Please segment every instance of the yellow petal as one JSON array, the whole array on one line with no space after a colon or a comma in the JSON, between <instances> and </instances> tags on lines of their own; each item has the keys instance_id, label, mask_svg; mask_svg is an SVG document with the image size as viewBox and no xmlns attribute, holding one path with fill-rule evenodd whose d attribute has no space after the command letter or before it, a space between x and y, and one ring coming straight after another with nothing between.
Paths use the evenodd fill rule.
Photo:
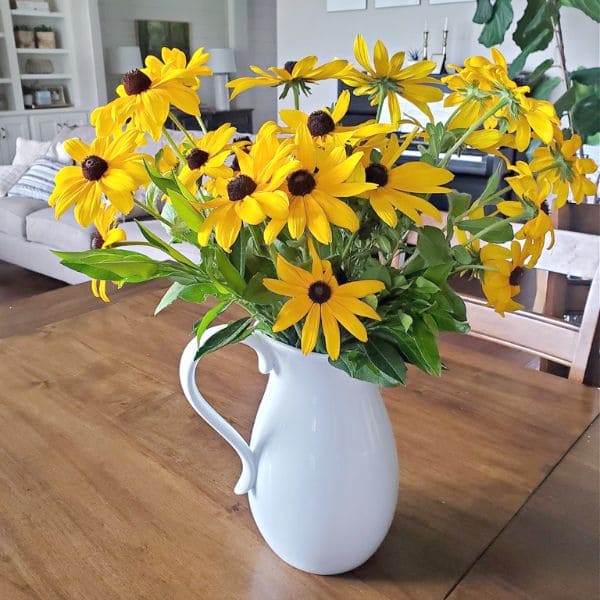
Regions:
<instances>
[{"instance_id":1,"label":"yellow petal","mask_svg":"<svg viewBox=\"0 0 600 600\"><path fill-rule=\"evenodd\" d=\"M309 311L302 329L301 349L304 354L309 354L314 348L316 344L318 336L320 323L320 304L313 304Z\"/></svg>"},{"instance_id":2,"label":"yellow petal","mask_svg":"<svg viewBox=\"0 0 600 600\"><path fill-rule=\"evenodd\" d=\"M276 332L282 331L286 329L301 320L308 312L313 304L306 294L303 296L295 297L289 300L283 305L273 326L273 331Z\"/></svg>"},{"instance_id":3,"label":"yellow petal","mask_svg":"<svg viewBox=\"0 0 600 600\"><path fill-rule=\"evenodd\" d=\"M336 292L336 295L350 296L359 298L382 291L385 287L385 285L382 281L376 280L358 280L346 284L340 285Z\"/></svg>"},{"instance_id":4,"label":"yellow petal","mask_svg":"<svg viewBox=\"0 0 600 600\"><path fill-rule=\"evenodd\" d=\"M332 360L336 360L339 358L340 350L340 332L338 324L327 303L321 304L321 319L327 352Z\"/></svg>"}]
</instances>

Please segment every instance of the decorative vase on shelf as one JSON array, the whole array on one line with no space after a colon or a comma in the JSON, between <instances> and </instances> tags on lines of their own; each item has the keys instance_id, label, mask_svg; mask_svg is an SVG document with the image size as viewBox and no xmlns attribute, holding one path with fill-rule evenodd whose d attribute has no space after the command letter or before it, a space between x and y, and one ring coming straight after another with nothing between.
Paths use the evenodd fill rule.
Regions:
<instances>
[{"instance_id":1,"label":"decorative vase on shelf","mask_svg":"<svg viewBox=\"0 0 600 600\"><path fill-rule=\"evenodd\" d=\"M242 462L242 474L235 488L235 494L248 494L251 511L259 531L275 553L290 565L308 572L325 575L345 572L361 565L377 550L388 532L395 512L399 478L396 446L392 429L379 389L375 385L354 379L329 364L326 355L313 353L306 356L298 349L288 346L261 333L255 333L241 342L255 350L259 359L259 371L269 374L269 380L255 420L249 446L235 429L208 404L197 388L195 380L197 341L192 339L182 354L180 365L180 380L186 397L192 406L237 452ZM201 343L219 330L219 326L208 329Z\"/></svg>"}]
</instances>

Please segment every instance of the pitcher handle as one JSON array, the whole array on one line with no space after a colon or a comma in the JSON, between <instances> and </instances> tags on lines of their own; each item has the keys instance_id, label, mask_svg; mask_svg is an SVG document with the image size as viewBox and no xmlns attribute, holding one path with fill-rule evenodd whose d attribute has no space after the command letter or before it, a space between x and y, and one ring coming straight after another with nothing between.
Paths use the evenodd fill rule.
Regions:
<instances>
[{"instance_id":1,"label":"pitcher handle","mask_svg":"<svg viewBox=\"0 0 600 600\"><path fill-rule=\"evenodd\" d=\"M234 489L235 493L239 495L245 494L255 486L257 469L256 456L242 437L206 400L200 392L196 384L195 375L196 368L199 361L194 359L198 346L196 339L192 339L185 348L181 356L179 372L181 385L186 398L197 413L232 446L239 456L242 463L242 473ZM265 374L275 369L274 359L263 338L257 334L253 334L241 342L255 350L258 356L260 373ZM201 338L200 345L224 327L226 325L217 325L207 329Z\"/></svg>"}]
</instances>

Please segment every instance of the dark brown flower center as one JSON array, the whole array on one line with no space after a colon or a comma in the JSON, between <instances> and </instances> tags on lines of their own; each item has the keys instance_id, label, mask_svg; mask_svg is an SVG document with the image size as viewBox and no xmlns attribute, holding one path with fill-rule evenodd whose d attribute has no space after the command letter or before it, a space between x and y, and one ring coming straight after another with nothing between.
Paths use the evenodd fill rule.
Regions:
<instances>
[{"instance_id":1,"label":"dark brown flower center","mask_svg":"<svg viewBox=\"0 0 600 600\"><path fill-rule=\"evenodd\" d=\"M227 185L227 190L230 201L238 201L253 193L256 189L257 185L252 178L248 177L247 175L241 174L230 181Z\"/></svg>"},{"instance_id":2,"label":"dark brown flower center","mask_svg":"<svg viewBox=\"0 0 600 600\"><path fill-rule=\"evenodd\" d=\"M371 163L366 169L366 181L370 183L374 183L381 187L385 186L388 182L388 169L384 165L377 163Z\"/></svg>"},{"instance_id":3,"label":"dark brown flower center","mask_svg":"<svg viewBox=\"0 0 600 600\"><path fill-rule=\"evenodd\" d=\"M516 267L511 273L509 280L510 285L515 286L519 285L522 278L526 270L522 267Z\"/></svg>"},{"instance_id":4,"label":"dark brown flower center","mask_svg":"<svg viewBox=\"0 0 600 600\"><path fill-rule=\"evenodd\" d=\"M98 181L108 169L108 163L101 157L94 155L90 155L84 159L81 165L83 176L90 181Z\"/></svg>"},{"instance_id":5,"label":"dark brown flower center","mask_svg":"<svg viewBox=\"0 0 600 600\"><path fill-rule=\"evenodd\" d=\"M284 66L284 69L291 75L294 68L297 63L297 61L287 61Z\"/></svg>"},{"instance_id":6,"label":"dark brown flower center","mask_svg":"<svg viewBox=\"0 0 600 600\"><path fill-rule=\"evenodd\" d=\"M318 281L311 284L308 290L308 295L311 300L316 303L322 304L326 302L331 298L332 292L331 288L326 282L322 281Z\"/></svg>"},{"instance_id":7,"label":"dark brown flower center","mask_svg":"<svg viewBox=\"0 0 600 600\"><path fill-rule=\"evenodd\" d=\"M330 115L324 111L317 111L309 114L307 125L312 136L322 136L331 133L335 128L335 123Z\"/></svg>"},{"instance_id":8,"label":"dark brown flower center","mask_svg":"<svg viewBox=\"0 0 600 600\"><path fill-rule=\"evenodd\" d=\"M306 170L298 170L289 175L287 180L288 188L291 194L295 196L303 196L308 194L313 191L316 186L316 182L314 176Z\"/></svg>"},{"instance_id":9,"label":"dark brown flower center","mask_svg":"<svg viewBox=\"0 0 600 600\"><path fill-rule=\"evenodd\" d=\"M209 154L203 150L195 148L187 155L186 159L188 167L192 170L199 169L207 162L209 158Z\"/></svg>"},{"instance_id":10,"label":"dark brown flower center","mask_svg":"<svg viewBox=\"0 0 600 600\"><path fill-rule=\"evenodd\" d=\"M104 240L99 231L95 230L92 234L90 242L90 245L91 249L95 250L102 249L103 243L104 245Z\"/></svg>"},{"instance_id":11,"label":"dark brown flower center","mask_svg":"<svg viewBox=\"0 0 600 600\"><path fill-rule=\"evenodd\" d=\"M128 95L137 95L149 89L152 83L149 77L139 69L134 69L125 74L123 78L123 83L125 91Z\"/></svg>"}]
</instances>

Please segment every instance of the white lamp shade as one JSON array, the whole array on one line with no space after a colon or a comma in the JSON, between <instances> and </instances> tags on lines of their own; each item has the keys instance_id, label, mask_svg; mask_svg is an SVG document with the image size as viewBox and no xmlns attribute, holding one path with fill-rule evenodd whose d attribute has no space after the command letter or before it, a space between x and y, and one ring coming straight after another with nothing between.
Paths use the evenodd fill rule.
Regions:
<instances>
[{"instance_id":1,"label":"white lamp shade","mask_svg":"<svg viewBox=\"0 0 600 600\"><path fill-rule=\"evenodd\" d=\"M134 69L143 67L140 49L138 46L120 46L109 50L108 63L109 72L116 74L122 75Z\"/></svg>"},{"instance_id":2,"label":"white lamp shade","mask_svg":"<svg viewBox=\"0 0 600 600\"><path fill-rule=\"evenodd\" d=\"M215 48L209 50L211 57L207 65L213 70L213 73L234 73L236 69L234 54L233 48Z\"/></svg>"}]
</instances>

